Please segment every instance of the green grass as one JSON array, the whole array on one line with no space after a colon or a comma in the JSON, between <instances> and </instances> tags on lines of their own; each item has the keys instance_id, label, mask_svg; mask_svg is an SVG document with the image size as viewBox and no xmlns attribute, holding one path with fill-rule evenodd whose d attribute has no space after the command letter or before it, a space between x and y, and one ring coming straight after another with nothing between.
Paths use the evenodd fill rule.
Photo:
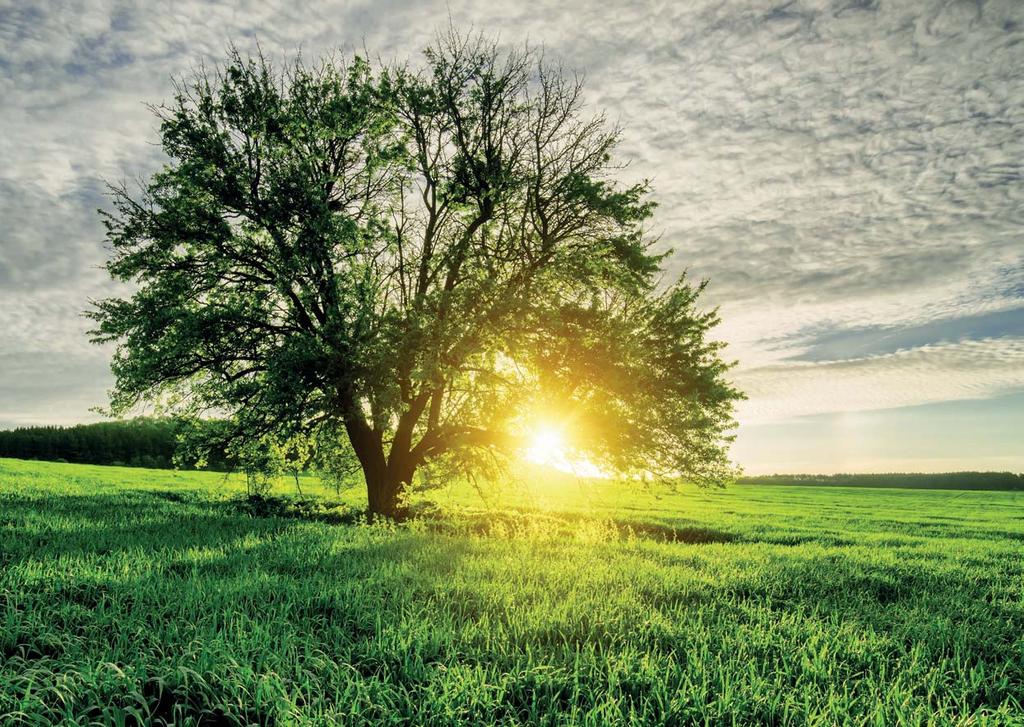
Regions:
<instances>
[{"instance_id":1,"label":"green grass","mask_svg":"<svg viewBox=\"0 0 1024 727\"><path fill-rule=\"evenodd\" d=\"M567 481L511 486L483 501L470 490L437 491L443 515L394 528L246 514L231 497L245 488L239 479L206 473L183 473L0 460L0 724L465 724L1024 724L1024 493L739 486L716 492L686 490L667 497ZM309 479L303 491L335 498Z\"/></svg>"}]
</instances>

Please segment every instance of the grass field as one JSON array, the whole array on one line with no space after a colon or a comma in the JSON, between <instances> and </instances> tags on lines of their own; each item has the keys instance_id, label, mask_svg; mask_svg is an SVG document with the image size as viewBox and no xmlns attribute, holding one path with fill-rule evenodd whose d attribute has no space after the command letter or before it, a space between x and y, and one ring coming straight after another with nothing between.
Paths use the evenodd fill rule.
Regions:
<instances>
[{"instance_id":1,"label":"grass field","mask_svg":"<svg viewBox=\"0 0 1024 727\"><path fill-rule=\"evenodd\" d=\"M435 492L443 508L400 528L330 522L346 518L342 507L305 508L309 517L255 516L239 504L240 480L214 475L0 460L0 724L748 724L1024 724L1024 493L739 486L720 491L687 490L668 496L569 482L510 486L485 501L469 490ZM306 479L304 492L338 499Z\"/></svg>"}]
</instances>

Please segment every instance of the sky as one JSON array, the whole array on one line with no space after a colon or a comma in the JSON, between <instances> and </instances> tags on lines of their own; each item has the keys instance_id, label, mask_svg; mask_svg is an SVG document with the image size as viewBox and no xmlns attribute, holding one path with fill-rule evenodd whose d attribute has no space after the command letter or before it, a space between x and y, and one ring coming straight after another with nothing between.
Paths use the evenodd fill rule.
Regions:
<instances>
[{"instance_id":1,"label":"sky","mask_svg":"<svg viewBox=\"0 0 1024 727\"><path fill-rule=\"evenodd\" d=\"M622 124L626 178L650 178L659 204L653 230L672 251L669 269L710 281L705 303L720 308L735 383L749 395L739 408L734 458L748 472L1024 470L1024 4L1020 0L924 1L847 0L632 2L549 0L530 2L383 0L348 2L156 2L0 0L0 427L94 421L110 386L109 349L89 344L82 310L114 289L101 267L107 255L97 208L108 207L104 183L146 177L165 163L147 105L171 99L173 78L222 59L229 41L246 51L257 42L271 58L365 49L385 59L418 60L432 33L448 24L499 35L503 42L542 44L547 54L586 74L588 106Z\"/></svg>"}]
</instances>

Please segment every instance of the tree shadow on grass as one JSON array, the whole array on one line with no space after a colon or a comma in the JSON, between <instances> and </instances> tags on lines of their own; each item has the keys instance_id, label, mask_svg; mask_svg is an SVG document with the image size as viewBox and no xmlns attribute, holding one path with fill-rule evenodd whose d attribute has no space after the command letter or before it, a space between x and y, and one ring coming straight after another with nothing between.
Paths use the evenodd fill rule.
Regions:
<instances>
[{"instance_id":1,"label":"tree shadow on grass","mask_svg":"<svg viewBox=\"0 0 1024 727\"><path fill-rule=\"evenodd\" d=\"M704 527L675 525L610 518L596 518L582 514L553 513L523 510L498 511L467 511L449 516L437 511L418 513L420 520L432 532L456 536L463 535L500 538L526 538L535 537L606 540L612 541L641 540L670 543L696 544L727 543L737 541L740 537L733 533Z\"/></svg>"},{"instance_id":2,"label":"tree shadow on grass","mask_svg":"<svg viewBox=\"0 0 1024 727\"><path fill-rule=\"evenodd\" d=\"M432 533L445 535L504 538L538 537L576 537L585 529L592 535L601 535L608 540L624 540L635 539L688 544L725 543L742 541L736 533L694 525L670 524L613 518L598 518L585 514L550 512L521 508L512 508L499 511L470 509L453 512L444 511L430 503L421 503L409 509L409 523ZM206 503L213 511L236 517L240 515L255 519L292 520L339 525L355 525L368 523L367 512L348 503L315 497L273 496L239 496L220 501ZM180 503L179 493L149 492L150 496Z\"/></svg>"},{"instance_id":3,"label":"tree shadow on grass","mask_svg":"<svg viewBox=\"0 0 1024 727\"><path fill-rule=\"evenodd\" d=\"M136 549L171 550L223 547L247 535L263 536L278 532L290 525L287 521L273 518L244 518L228 503L184 496L164 497L156 493L141 491L108 495L57 495L41 497L0 494L0 568L28 560L51 561L67 557L108 556Z\"/></svg>"},{"instance_id":4,"label":"tree shadow on grass","mask_svg":"<svg viewBox=\"0 0 1024 727\"><path fill-rule=\"evenodd\" d=\"M347 504L316 498L278 497L237 497L215 500L197 494L172 491L129 491L115 494L28 496L12 494L0 495L0 566L12 566L23 561L53 561L68 557L86 559L116 555L141 548L167 555L176 551L224 549L245 538L272 538L306 522L349 527L367 522L366 512ZM691 544L732 542L738 539L735 534L708 528L615 520L599 520L583 515L555 514L532 511L473 511L450 514L427 506L414 510L411 527L442 535L499 538L577 538L582 532L592 539L615 540L635 539Z\"/></svg>"}]
</instances>

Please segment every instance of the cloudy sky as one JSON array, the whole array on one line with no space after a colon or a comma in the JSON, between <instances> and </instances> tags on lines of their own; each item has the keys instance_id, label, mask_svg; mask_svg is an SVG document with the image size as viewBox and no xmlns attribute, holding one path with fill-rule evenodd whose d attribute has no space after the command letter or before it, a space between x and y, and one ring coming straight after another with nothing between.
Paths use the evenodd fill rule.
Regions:
<instances>
[{"instance_id":1,"label":"cloudy sky","mask_svg":"<svg viewBox=\"0 0 1024 727\"><path fill-rule=\"evenodd\" d=\"M1024 4L1018 0L847 0L632 2L561 0L523 2L378 0L353 2L154 2L0 0L0 427L95 420L90 408L105 403L110 351L88 344L81 312L90 298L110 293L97 208L106 206L103 183L149 174L163 162L146 104L170 98L171 80L201 61L217 61L230 40L245 51L257 40L270 56L364 47L385 58L416 58L434 30L449 22L547 46L547 52L587 74L590 104L623 123L629 175L652 178L660 204L656 228L673 252L672 266L712 280L707 302L722 306L721 336L740 363L734 377L750 398L741 406L736 458L750 472L1024 469Z\"/></svg>"}]
</instances>

